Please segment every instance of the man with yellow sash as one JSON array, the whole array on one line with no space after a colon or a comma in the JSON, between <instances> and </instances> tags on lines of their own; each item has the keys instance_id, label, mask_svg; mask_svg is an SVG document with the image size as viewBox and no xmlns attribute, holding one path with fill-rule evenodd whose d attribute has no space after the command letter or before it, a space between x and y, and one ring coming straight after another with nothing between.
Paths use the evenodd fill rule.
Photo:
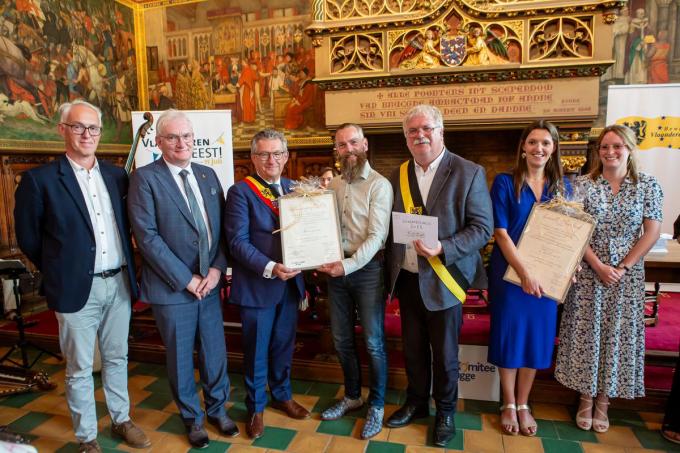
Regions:
<instances>
[{"instance_id":1,"label":"man with yellow sash","mask_svg":"<svg viewBox=\"0 0 680 453\"><path fill-rule=\"evenodd\" d=\"M402 337L408 383L406 403L390 416L386 423L391 428L406 426L416 418L428 416L430 394L435 401L436 411L433 444L444 447L455 435L454 417L458 392L458 337L462 322L462 307L468 287L482 267L479 251L489 240L493 229L492 207L483 168L450 152L445 146L442 114L437 108L429 105L417 105L407 113L403 122L403 128L408 148L413 158L401 165L390 177L395 196L393 211L438 217L438 242L434 248L427 247L420 239L407 246L390 241L387 248L390 290L399 297L402 326Z\"/></svg>"},{"instance_id":2,"label":"man with yellow sash","mask_svg":"<svg viewBox=\"0 0 680 453\"><path fill-rule=\"evenodd\" d=\"M270 128L256 133L251 142L251 157L256 173L231 186L228 192L224 218L225 234L231 258L233 282L231 287L230 302L240 306L244 358L243 369L246 391L246 405L248 412L246 431L251 438L261 437L264 430L263 412L268 400L266 389L268 384L271 394L271 406L284 412L290 417L298 419L308 418L311 413L292 399L290 372L296 332L298 303L304 296L304 284L301 272L286 268L282 263L281 235L272 233L280 228L277 198L291 191L291 181L281 176L288 158L287 141L282 133Z\"/></svg>"}]
</instances>

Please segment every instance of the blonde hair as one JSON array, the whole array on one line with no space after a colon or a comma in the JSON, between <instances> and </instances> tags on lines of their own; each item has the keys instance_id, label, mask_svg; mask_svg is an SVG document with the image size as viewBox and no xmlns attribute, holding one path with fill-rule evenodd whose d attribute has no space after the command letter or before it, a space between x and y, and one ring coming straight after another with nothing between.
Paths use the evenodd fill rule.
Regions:
<instances>
[{"instance_id":1,"label":"blonde hair","mask_svg":"<svg viewBox=\"0 0 680 453\"><path fill-rule=\"evenodd\" d=\"M603 168L602 160L599 157L599 150L604 137L607 133L612 132L623 141L624 145L628 148L629 152L627 163L627 172L626 176L632 179L633 183L638 184L639 176L636 153L637 149L637 140L635 132L627 126L615 124L604 128L598 137L595 148L597 159L593 159L593 167L589 173L590 179L595 180L602 174Z\"/></svg>"}]
</instances>

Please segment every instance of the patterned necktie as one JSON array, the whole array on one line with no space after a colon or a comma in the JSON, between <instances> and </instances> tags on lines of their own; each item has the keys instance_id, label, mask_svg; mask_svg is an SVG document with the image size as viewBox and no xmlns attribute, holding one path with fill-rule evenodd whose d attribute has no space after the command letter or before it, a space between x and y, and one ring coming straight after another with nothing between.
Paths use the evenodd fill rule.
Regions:
<instances>
[{"instance_id":1,"label":"patterned necktie","mask_svg":"<svg viewBox=\"0 0 680 453\"><path fill-rule=\"evenodd\" d=\"M271 184L271 188L272 188L276 197L280 197L282 194L282 192L280 184L274 183L275 184Z\"/></svg>"},{"instance_id":2,"label":"patterned necktie","mask_svg":"<svg viewBox=\"0 0 680 453\"><path fill-rule=\"evenodd\" d=\"M200 273L203 277L207 276L209 268L209 256L208 233L198 202L190 185L188 179L189 172L186 170L181 170L179 174L182 178L190 210L199 233L199 263Z\"/></svg>"}]
</instances>

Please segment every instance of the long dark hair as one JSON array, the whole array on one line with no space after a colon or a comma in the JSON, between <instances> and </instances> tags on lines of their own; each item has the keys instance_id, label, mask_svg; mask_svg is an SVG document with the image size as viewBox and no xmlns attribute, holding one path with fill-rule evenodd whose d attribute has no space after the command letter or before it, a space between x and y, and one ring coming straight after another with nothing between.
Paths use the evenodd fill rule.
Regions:
<instances>
[{"instance_id":1,"label":"long dark hair","mask_svg":"<svg viewBox=\"0 0 680 453\"><path fill-rule=\"evenodd\" d=\"M545 120L537 120L528 125L523 131L518 146L516 158L516 164L513 173L513 180L515 192L518 201L519 201L522 188L526 182L528 172L528 168L525 157L523 157L523 146L528 136L533 130L540 129L548 131L551 136L554 146L554 150L546 165L544 173L548 183L548 192L552 194L558 192L563 180L563 171L561 163L561 156L559 144L559 136L556 127L551 123Z\"/></svg>"}]
</instances>

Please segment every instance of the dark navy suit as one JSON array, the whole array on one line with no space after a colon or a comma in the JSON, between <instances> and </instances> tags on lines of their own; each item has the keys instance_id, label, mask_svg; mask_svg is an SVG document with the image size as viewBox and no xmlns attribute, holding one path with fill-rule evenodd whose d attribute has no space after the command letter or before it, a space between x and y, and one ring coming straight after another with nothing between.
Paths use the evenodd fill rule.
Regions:
<instances>
[{"instance_id":1,"label":"dark navy suit","mask_svg":"<svg viewBox=\"0 0 680 453\"><path fill-rule=\"evenodd\" d=\"M15 224L17 240L21 250L43 274L43 288L49 308L61 313L74 313L81 310L89 297L92 284L95 261L96 247L94 232L84 197L73 170L66 157L62 157L48 164L25 172L15 193ZM136 277L129 232L130 230L125 203L128 189L128 179L124 169L99 161L100 170L109 194L126 262L132 298L137 298Z\"/></svg>"},{"instance_id":2,"label":"dark navy suit","mask_svg":"<svg viewBox=\"0 0 680 453\"><path fill-rule=\"evenodd\" d=\"M229 300L240 307L243 330L244 374L247 392L246 404L250 413L262 412L267 403L266 386L268 382L274 400L283 401L291 400L290 371L296 331L298 302L305 295L302 274L285 282L277 278L269 279L263 276L265 268L270 261L278 263L282 261L280 234L271 234L280 227L278 216L255 194L245 182L240 182L229 188L225 212L225 233L232 262L232 285ZM285 194L290 191L290 180L281 177L281 185Z\"/></svg>"},{"instance_id":3,"label":"dark navy suit","mask_svg":"<svg viewBox=\"0 0 680 453\"><path fill-rule=\"evenodd\" d=\"M188 205L164 159L160 159L136 170L131 179L128 206L134 235L143 259L141 282L141 298L151 304L158 329L167 348L167 366L172 391L183 421L188 425L202 423L203 415L194 382L193 353L195 343L199 354L199 368L207 415L214 417L225 416L225 405L229 393L223 323L219 294L222 282L206 297L199 301L186 288L194 274L199 274L199 234ZM191 168L197 180L207 215L212 238L210 253L210 266L224 272L227 264L221 232L224 197L219 180L211 168L192 162Z\"/></svg>"}]
</instances>

